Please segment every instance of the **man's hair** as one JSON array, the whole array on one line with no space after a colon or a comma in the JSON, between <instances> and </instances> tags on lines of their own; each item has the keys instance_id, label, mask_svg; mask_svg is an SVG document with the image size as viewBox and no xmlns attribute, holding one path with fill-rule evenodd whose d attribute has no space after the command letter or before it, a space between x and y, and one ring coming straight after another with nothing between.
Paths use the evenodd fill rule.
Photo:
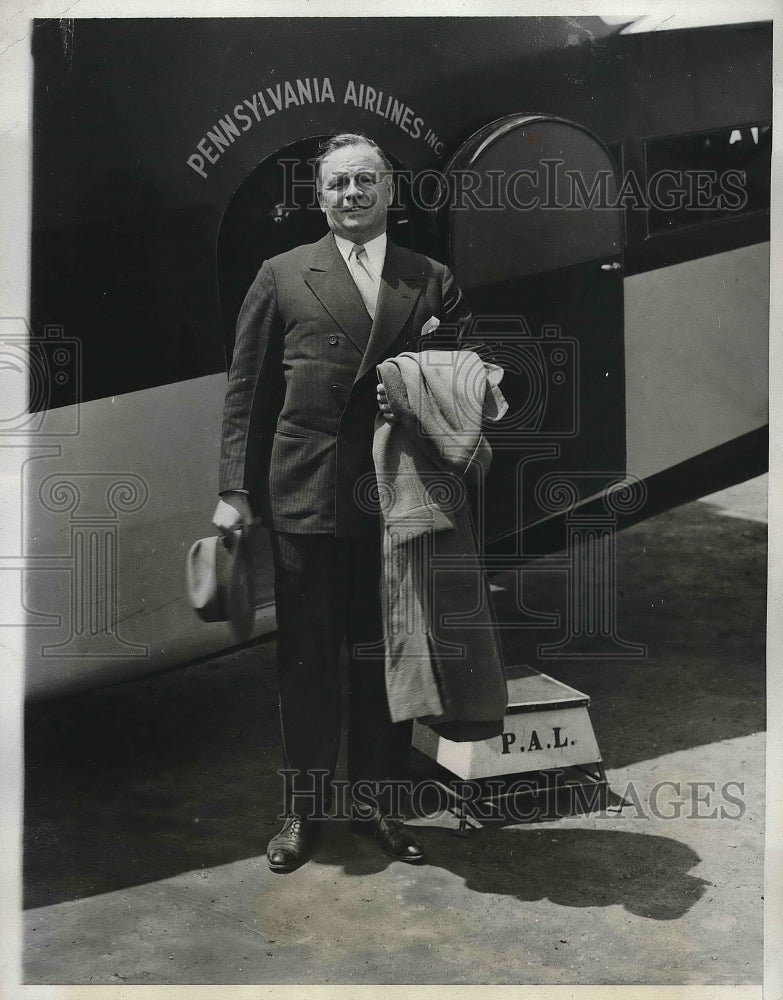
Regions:
<instances>
[{"instance_id":1,"label":"man's hair","mask_svg":"<svg viewBox=\"0 0 783 1000\"><path fill-rule=\"evenodd\" d=\"M340 149L352 146L367 145L375 152L388 172L393 175L393 167L387 156L378 144L368 137L359 133L341 133L330 137L321 145L318 156L315 161L315 180L317 189L321 188L321 170L324 160L332 153Z\"/></svg>"}]
</instances>

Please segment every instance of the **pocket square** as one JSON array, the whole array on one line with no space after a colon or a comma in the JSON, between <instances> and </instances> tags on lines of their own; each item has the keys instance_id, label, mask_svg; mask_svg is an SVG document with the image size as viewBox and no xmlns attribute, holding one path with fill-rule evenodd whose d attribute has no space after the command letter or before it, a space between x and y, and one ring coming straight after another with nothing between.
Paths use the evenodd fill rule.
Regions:
<instances>
[{"instance_id":1,"label":"pocket square","mask_svg":"<svg viewBox=\"0 0 783 1000\"><path fill-rule=\"evenodd\" d=\"M427 336L436 330L440 324L440 320L433 315L423 324L421 331L421 336L423 337Z\"/></svg>"}]
</instances>

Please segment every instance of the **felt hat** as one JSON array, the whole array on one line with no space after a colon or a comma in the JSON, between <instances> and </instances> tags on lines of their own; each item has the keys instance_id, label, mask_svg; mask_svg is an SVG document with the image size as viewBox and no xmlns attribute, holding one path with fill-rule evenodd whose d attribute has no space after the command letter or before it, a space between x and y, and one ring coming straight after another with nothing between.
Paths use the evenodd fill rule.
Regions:
<instances>
[{"instance_id":1,"label":"felt hat","mask_svg":"<svg viewBox=\"0 0 783 1000\"><path fill-rule=\"evenodd\" d=\"M191 604L199 617L206 622L229 621L237 638L243 641L250 637L255 611L255 584L251 544L248 531L244 530L221 536L212 536L198 540L190 547L186 562L187 593Z\"/></svg>"}]
</instances>

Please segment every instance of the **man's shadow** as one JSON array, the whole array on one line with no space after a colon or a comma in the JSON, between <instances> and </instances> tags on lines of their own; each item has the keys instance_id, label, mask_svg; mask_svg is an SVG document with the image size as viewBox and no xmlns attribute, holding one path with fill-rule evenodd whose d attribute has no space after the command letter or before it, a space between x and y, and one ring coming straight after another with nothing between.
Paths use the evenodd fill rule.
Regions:
<instances>
[{"instance_id":1,"label":"man's shadow","mask_svg":"<svg viewBox=\"0 0 783 1000\"><path fill-rule=\"evenodd\" d=\"M427 853L427 868L438 867L463 879L467 889L475 892L511 896L523 903L547 899L560 906L585 907L622 905L631 914L657 920L680 919L701 897L710 883L689 873L701 860L690 847L673 838L627 831L569 828L566 820L556 828L488 826L465 837L456 836L454 831L433 826L411 828ZM381 854L378 845L349 831L347 822L333 822L325 831L312 857L316 864L339 866L345 875L371 876L398 862ZM420 866L406 865L414 876Z\"/></svg>"}]
</instances>

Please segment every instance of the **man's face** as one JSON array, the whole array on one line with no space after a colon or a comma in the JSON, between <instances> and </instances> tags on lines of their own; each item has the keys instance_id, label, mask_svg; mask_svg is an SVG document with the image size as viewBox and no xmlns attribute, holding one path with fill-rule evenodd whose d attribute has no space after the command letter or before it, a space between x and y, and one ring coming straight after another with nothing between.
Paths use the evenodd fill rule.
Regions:
<instances>
[{"instance_id":1,"label":"man's face","mask_svg":"<svg viewBox=\"0 0 783 1000\"><path fill-rule=\"evenodd\" d=\"M365 243L384 232L386 228L387 211L394 192L393 180L377 154L369 145L362 144L340 148L328 155L321 165L321 182L318 193L321 210L325 213L329 227L335 234L355 243Z\"/></svg>"}]
</instances>

